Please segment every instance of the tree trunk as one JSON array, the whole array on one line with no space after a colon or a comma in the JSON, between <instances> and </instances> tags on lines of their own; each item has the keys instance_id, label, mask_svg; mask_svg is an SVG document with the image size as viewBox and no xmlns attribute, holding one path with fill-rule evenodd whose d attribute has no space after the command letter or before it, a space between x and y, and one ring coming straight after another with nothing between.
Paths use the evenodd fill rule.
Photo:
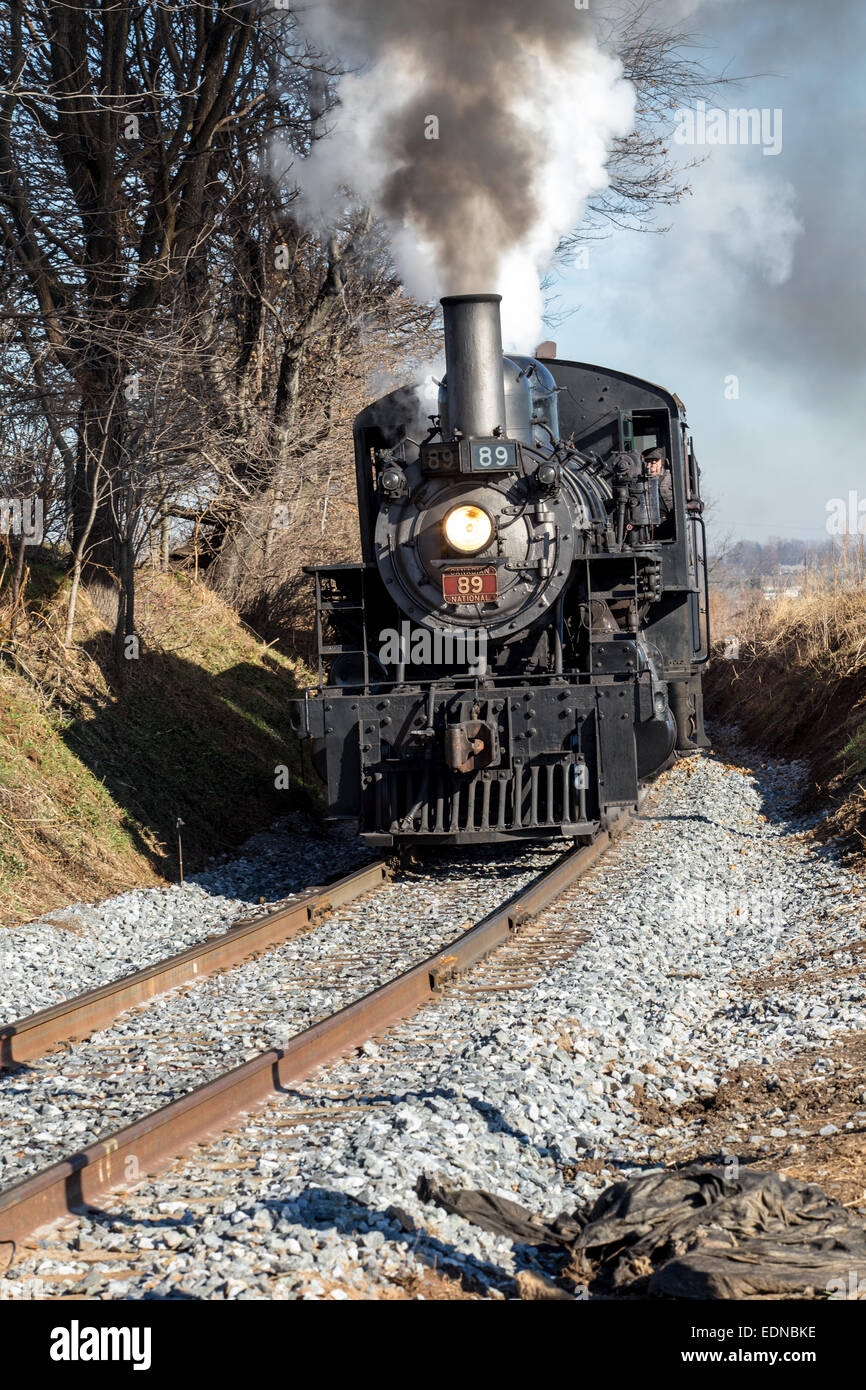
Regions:
<instances>
[{"instance_id":1,"label":"tree trunk","mask_svg":"<svg viewBox=\"0 0 866 1390\"><path fill-rule=\"evenodd\" d=\"M26 582L25 551L27 540L23 525L18 543L12 582L11 636L14 638L23 607L22 592Z\"/></svg>"},{"instance_id":2,"label":"tree trunk","mask_svg":"<svg viewBox=\"0 0 866 1390\"><path fill-rule=\"evenodd\" d=\"M89 392L82 401L79 413L78 446L72 488L72 547L77 552L83 534L87 533L87 546L82 558L83 577L109 586L117 570L117 556L111 516L111 487L118 474L122 443L122 418L118 404L119 390L110 388L107 383L102 389Z\"/></svg>"},{"instance_id":3,"label":"tree trunk","mask_svg":"<svg viewBox=\"0 0 866 1390\"><path fill-rule=\"evenodd\" d=\"M135 634L134 608L134 589L135 575L133 545L128 532L118 542L119 557L118 570L119 586L117 612L113 643L113 662L118 679L122 684L126 676L128 660L137 657L137 651L132 657L127 654L126 638Z\"/></svg>"}]
</instances>

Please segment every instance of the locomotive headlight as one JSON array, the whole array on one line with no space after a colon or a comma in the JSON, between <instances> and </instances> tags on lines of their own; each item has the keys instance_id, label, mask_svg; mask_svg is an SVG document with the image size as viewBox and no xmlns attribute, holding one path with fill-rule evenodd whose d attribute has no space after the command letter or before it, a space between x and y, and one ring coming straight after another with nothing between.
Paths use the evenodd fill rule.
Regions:
<instances>
[{"instance_id":1,"label":"locomotive headlight","mask_svg":"<svg viewBox=\"0 0 866 1390\"><path fill-rule=\"evenodd\" d=\"M487 513L477 506L463 505L452 510L445 518L444 529L446 539L453 548L463 553L473 553L481 550L487 546L493 534L493 523Z\"/></svg>"}]
</instances>

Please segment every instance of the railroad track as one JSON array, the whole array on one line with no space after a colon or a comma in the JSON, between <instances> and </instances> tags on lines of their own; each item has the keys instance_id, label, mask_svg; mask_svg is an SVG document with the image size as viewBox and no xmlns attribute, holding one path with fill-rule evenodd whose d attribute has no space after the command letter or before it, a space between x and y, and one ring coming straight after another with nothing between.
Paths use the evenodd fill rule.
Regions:
<instances>
[{"instance_id":1,"label":"railroad track","mask_svg":"<svg viewBox=\"0 0 866 1390\"><path fill-rule=\"evenodd\" d=\"M608 832L604 832L592 845L571 850L529 884L439 950L348 1005L293 1036L284 1046L268 1049L119 1130L0 1192L0 1244L16 1245L37 1230L95 1202L113 1189L159 1172L181 1153L227 1129L241 1116L309 1076L318 1067L334 1061L417 1012L451 983L519 932L597 862L629 824L626 815ZM230 931L226 936L258 927L268 931L297 932L316 918L312 896L306 896L271 917ZM376 862L319 892L335 906L335 891L346 903L385 879L385 866ZM70 1002L70 1008L91 999L88 1009L116 1007L119 996L109 992L138 978L134 976ZM191 974L195 952L224 939L217 937L161 965L172 979L170 969L185 970L184 980L201 978L202 966ZM52 1035L29 1030L30 1044ZM267 944L263 936L251 949L248 936L246 954ZM45 1030L62 1028L59 1018ZM88 1016L79 1012L76 1027ZM233 962L223 959L213 970ZM138 973L146 977L161 967ZM62 1006L43 1015L62 1013Z\"/></svg>"},{"instance_id":2,"label":"railroad track","mask_svg":"<svg viewBox=\"0 0 866 1390\"><path fill-rule=\"evenodd\" d=\"M107 984L0 1027L0 1070L34 1060L56 1046L84 1038L118 1018L123 1013L170 990L239 964L264 950L289 940L322 921L328 913L353 901L386 882L389 870L384 860L374 861L330 884L306 889L287 905L260 917L237 919L227 931L207 938L186 950Z\"/></svg>"}]
</instances>

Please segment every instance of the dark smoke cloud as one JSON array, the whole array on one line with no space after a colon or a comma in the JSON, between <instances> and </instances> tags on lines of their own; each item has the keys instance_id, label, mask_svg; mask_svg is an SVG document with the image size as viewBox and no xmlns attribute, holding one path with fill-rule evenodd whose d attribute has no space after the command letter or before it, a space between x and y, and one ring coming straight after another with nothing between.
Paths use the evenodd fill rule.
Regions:
<instances>
[{"instance_id":1,"label":"dark smoke cloud","mask_svg":"<svg viewBox=\"0 0 866 1390\"><path fill-rule=\"evenodd\" d=\"M298 170L313 213L328 218L336 192L348 184L389 223L399 265L411 289L423 295L497 288L539 308L537 277L560 237L579 217L586 197L606 184L605 159L612 139L630 129L634 93L621 77L620 65L596 45L588 13L570 0L422 0L326 0L304 12L313 39L356 68L341 80L334 128Z\"/></svg>"}]
</instances>

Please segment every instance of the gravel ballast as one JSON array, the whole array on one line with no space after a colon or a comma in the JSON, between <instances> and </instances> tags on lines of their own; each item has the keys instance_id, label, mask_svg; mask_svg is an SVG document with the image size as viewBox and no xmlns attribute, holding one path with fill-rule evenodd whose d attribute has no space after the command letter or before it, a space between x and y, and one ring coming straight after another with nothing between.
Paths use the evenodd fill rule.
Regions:
<instances>
[{"instance_id":1,"label":"gravel ballast","mask_svg":"<svg viewBox=\"0 0 866 1390\"><path fill-rule=\"evenodd\" d=\"M471 918L478 919L556 860L558 852L547 848L516 853L509 846L471 857L459 852L449 860L395 870L391 881L336 911L312 929L229 969L162 995L80 1042L0 1078L0 1188L6 1187L74 1150L131 1122L330 1015L450 941Z\"/></svg>"},{"instance_id":2,"label":"gravel ballast","mask_svg":"<svg viewBox=\"0 0 866 1390\"><path fill-rule=\"evenodd\" d=\"M764 763L753 771L708 757L685 760L662 779L640 821L599 864L517 939L411 1020L174 1167L163 1176L106 1201L106 1215L52 1232L7 1275L7 1281L36 1280L44 1294L71 1290L101 1297L354 1297L383 1291L431 1266L466 1278L493 1297L509 1295L522 1250L418 1200L414 1183L423 1172L508 1195L547 1215L575 1205L621 1174L661 1164L696 1122L675 1113L692 1101L708 1101L733 1068L750 1063L766 1066L813 1049L818 1076L824 1051L838 1038L866 1028L866 991L856 943L862 939L863 879L808 837L792 810L802 773L790 764ZM362 930L394 963L408 927L411 960L442 943L431 921L452 922L471 894L491 907L550 859L513 853L448 868L457 902L432 914L433 881ZM0 1088L3 1125L39 1126L32 1081L10 1076ZM535 932L573 942L550 969L525 969ZM746 1161L759 1158L770 1133L730 1134L725 1151ZM328 923L301 942L307 974L325 961ZM99 1252L124 1251L122 1280L93 1258ZM771 1125L798 1140L798 1120L781 1109ZM348 908L337 930L357 938L358 922ZM838 969L831 981L818 967L832 949ZM242 1013L262 981L233 996ZM268 1030L263 1023L245 1031L257 1049ZM220 991L231 990L243 967L220 978ZM57 1071L41 1098L56 1104ZM190 1057L190 1043L175 1041L179 1058ZM86 1048L77 1085L87 1087ZM124 1029L105 1030L122 1044ZM143 1015L129 1019L144 1034Z\"/></svg>"},{"instance_id":3,"label":"gravel ballast","mask_svg":"<svg viewBox=\"0 0 866 1390\"><path fill-rule=\"evenodd\" d=\"M151 965L229 927L235 919L259 911L348 872L373 857L359 841L340 832L320 834L277 826L253 836L236 857L189 877L183 885L129 891L95 905L81 903L53 911L37 921L0 930L0 1012L4 1021L12 1021Z\"/></svg>"}]
</instances>

